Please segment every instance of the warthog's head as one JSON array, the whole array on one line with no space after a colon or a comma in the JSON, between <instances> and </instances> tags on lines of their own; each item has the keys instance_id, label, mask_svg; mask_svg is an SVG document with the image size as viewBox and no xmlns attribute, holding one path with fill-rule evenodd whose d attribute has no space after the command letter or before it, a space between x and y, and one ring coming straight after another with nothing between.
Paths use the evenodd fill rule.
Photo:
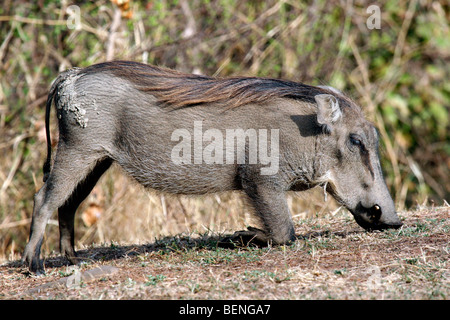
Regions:
<instances>
[{"instance_id":1,"label":"warthog's head","mask_svg":"<svg viewBox=\"0 0 450 320\"><path fill-rule=\"evenodd\" d=\"M388 228L398 228L402 225L395 211L395 207L384 180L378 153L378 133L374 126L364 118L362 111L353 102L336 98L335 96L327 94L315 95L318 108L317 121L327 133L321 143L323 165L327 168L323 178L327 182L327 190L343 205L352 213L357 223L362 227L368 230L380 230ZM343 102L349 105L343 107Z\"/></svg>"}]
</instances>

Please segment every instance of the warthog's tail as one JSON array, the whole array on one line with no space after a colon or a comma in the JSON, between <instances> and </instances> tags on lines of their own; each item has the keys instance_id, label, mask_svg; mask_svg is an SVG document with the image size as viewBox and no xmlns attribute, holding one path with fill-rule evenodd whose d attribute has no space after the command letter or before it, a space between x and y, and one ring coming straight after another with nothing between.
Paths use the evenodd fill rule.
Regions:
<instances>
[{"instance_id":1,"label":"warthog's tail","mask_svg":"<svg viewBox=\"0 0 450 320\"><path fill-rule=\"evenodd\" d=\"M43 175L44 173L43 179L44 183L46 181L49 175L51 168L51 161L52 145L50 133L50 119L51 107L53 99L57 90L56 90L61 79L59 76L54 82L50 90L47 100L46 104L45 125L47 145L47 157L45 162L43 166Z\"/></svg>"}]
</instances>

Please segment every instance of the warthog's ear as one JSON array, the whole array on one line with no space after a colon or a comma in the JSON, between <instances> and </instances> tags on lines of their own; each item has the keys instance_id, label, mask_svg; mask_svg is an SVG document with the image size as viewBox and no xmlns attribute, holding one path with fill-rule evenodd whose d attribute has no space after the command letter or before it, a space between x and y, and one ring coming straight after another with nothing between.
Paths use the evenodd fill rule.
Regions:
<instances>
[{"instance_id":1,"label":"warthog's ear","mask_svg":"<svg viewBox=\"0 0 450 320\"><path fill-rule=\"evenodd\" d=\"M325 89L332 92L337 94L341 94L341 95L343 94L342 91L339 90L335 88L330 86L320 85L317 87L324 89Z\"/></svg>"},{"instance_id":2,"label":"warthog's ear","mask_svg":"<svg viewBox=\"0 0 450 320\"><path fill-rule=\"evenodd\" d=\"M328 94L321 94L314 97L317 104L318 109L317 118L317 122L322 125L325 132L330 133L333 129L334 124L338 122L342 115L342 114L337 98L332 95Z\"/></svg>"}]
</instances>

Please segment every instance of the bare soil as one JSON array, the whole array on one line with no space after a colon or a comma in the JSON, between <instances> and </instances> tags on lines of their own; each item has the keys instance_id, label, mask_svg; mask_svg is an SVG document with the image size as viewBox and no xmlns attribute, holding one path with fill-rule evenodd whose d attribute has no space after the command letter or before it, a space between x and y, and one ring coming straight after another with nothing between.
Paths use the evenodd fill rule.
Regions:
<instances>
[{"instance_id":1,"label":"bare soil","mask_svg":"<svg viewBox=\"0 0 450 320\"><path fill-rule=\"evenodd\" d=\"M77 251L83 262L77 266L69 266L64 258L56 253L45 258L46 276L31 276L18 260L8 262L0 267L0 299L12 300L27 299L96 299L243 299L436 299L450 299L450 207L446 206L399 213L404 225L401 229L378 232L367 232L358 227L349 214L330 215L313 219L295 220L298 239L293 245L263 248L247 247L229 249L218 247L218 241L226 235L212 233L202 234L178 235L159 239L152 243L95 245Z\"/></svg>"}]
</instances>

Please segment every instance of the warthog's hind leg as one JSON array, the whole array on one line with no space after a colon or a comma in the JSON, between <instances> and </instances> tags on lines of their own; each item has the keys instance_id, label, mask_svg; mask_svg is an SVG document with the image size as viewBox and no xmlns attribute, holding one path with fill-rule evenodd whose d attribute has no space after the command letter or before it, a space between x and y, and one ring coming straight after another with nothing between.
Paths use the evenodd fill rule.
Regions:
<instances>
[{"instance_id":1,"label":"warthog's hind leg","mask_svg":"<svg viewBox=\"0 0 450 320\"><path fill-rule=\"evenodd\" d=\"M74 248L74 219L76 210L83 200L87 197L103 174L112 164L112 160L108 158L99 162L92 171L88 174L84 180L80 182L69 198L65 203L65 204L58 209L58 216L60 235L60 252L73 264L77 264L78 260L77 260Z\"/></svg>"},{"instance_id":2,"label":"warthog's hind leg","mask_svg":"<svg viewBox=\"0 0 450 320\"><path fill-rule=\"evenodd\" d=\"M30 231L30 236L29 241L25 248L22 260L29 267L30 271L39 274L44 273L43 263L39 260L41 246L45 230L48 220L54 211L61 207L66 207L66 201L70 198L68 206L73 208L76 202L80 202L81 196L73 197L72 196L78 185L86 179L99 162L100 159L104 156L94 152L86 154L83 150L72 148L67 148L64 143L60 143L58 149L53 167L46 181L42 187L35 195L33 213ZM72 242L71 233L73 234L73 214L71 210L64 210L62 217L58 220L62 223L63 245L63 250L67 250L67 242Z\"/></svg>"}]
</instances>

